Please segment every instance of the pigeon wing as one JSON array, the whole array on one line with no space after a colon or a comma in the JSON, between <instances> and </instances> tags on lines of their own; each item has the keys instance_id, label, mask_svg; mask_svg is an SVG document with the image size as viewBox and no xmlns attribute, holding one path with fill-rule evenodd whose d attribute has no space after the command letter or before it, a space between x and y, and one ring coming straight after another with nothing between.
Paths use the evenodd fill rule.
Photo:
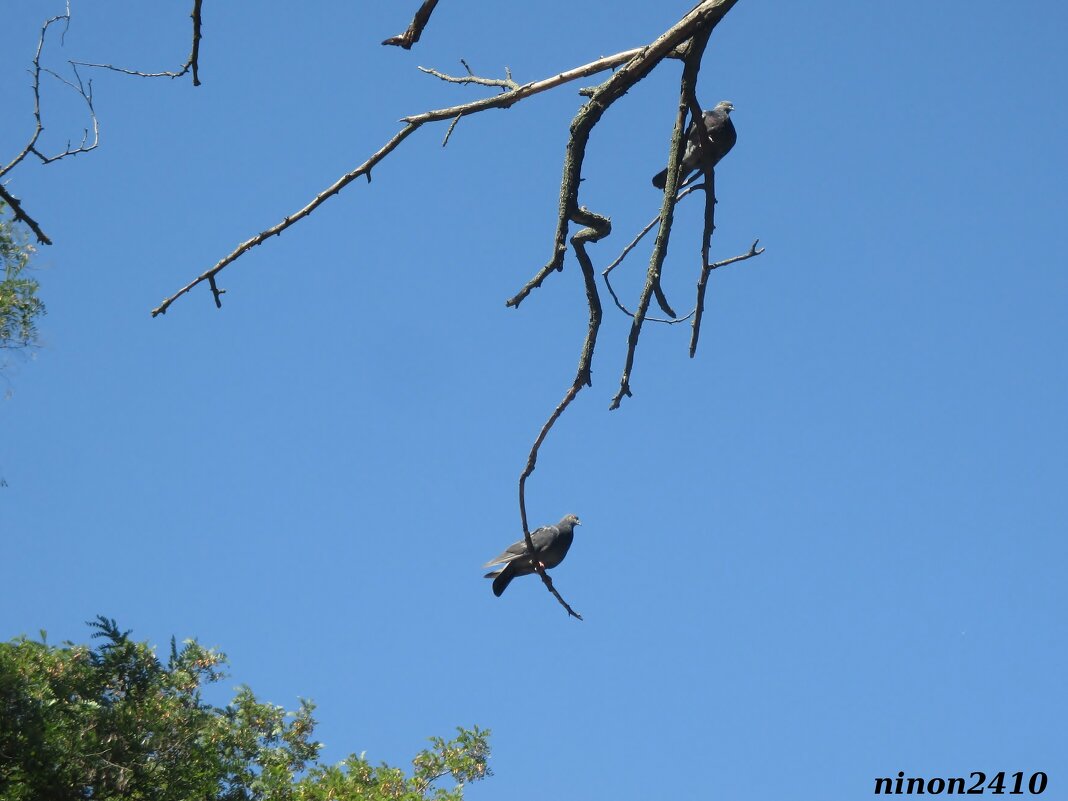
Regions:
<instances>
[{"instance_id":1,"label":"pigeon wing","mask_svg":"<svg viewBox=\"0 0 1068 801\"><path fill-rule=\"evenodd\" d=\"M560 533L556 526L544 526L532 532L531 537L535 548L535 552L539 552L550 546ZM495 565L507 563L527 553L525 538L519 540L511 545L497 557L483 565L483 567L491 567Z\"/></svg>"}]
</instances>

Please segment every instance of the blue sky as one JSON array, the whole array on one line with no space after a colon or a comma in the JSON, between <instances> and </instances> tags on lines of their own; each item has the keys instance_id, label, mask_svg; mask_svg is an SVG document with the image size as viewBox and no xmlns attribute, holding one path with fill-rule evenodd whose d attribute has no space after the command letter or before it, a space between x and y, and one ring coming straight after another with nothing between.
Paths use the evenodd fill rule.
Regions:
<instances>
[{"instance_id":1,"label":"blue sky","mask_svg":"<svg viewBox=\"0 0 1068 801\"><path fill-rule=\"evenodd\" d=\"M25 164L7 185L56 242L36 259L48 314L34 358L8 358L0 416L0 527L6 564L0 590L0 638L47 629L52 640L87 638L84 621L101 612L154 643L193 636L230 654L233 679L279 705L314 698L327 760L366 750L369 757L402 764L431 736L473 723L493 729L495 778L469 789L470 798L866 798L876 776L1048 771L1051 792L1065 781L1068 420L1068 225L1063 3L943 2L900 11L870 3L737 4L714 34L701 74L701 101L733 100L740 142L718 169L717 258L742 253L757 236L768 252L713 274L698 358L687 358L688 327L645 326L629 399L609 413L624 359L628 319L606 307L593 380L548 438L526 496L534 525L576 512L584 522L555 582L586 621L571 621L536 581L524 578L495 600L479 566L520 535L515 484L534 436L571 381L586 324L582 281L573 257L516 311L503 304L549 256L567 126L581 103L577 84L463 121L443 150L444 126L420 129L373 173L222 273L223 310L199 289L154 320L148 310L242 241L297 209L387 141L401 116L482 96L418 73L423 65L533 80L654 39L693 3L443 3L412 53L377 45L406 26L415 3L390 4L206 5L200 86L93 74L103 144L96 152L47 167ZM612 219L614 235L590 249L602 269L658 209L649 178L665 163L680 70L673 62L640 84L606 114L591 138L581 202ZM77 3L64 49L50 41L46 56L168 70L188 55L188 4ZM7 3L0 52L1 161L16 153L31 130L28 67L41 21L62 3ZM677 309L690 308L699 255L699 209L695 198L681 210L663 280ZM84 118L69 92L47 85L45 145L79 137ZM649 245L617 271L619 289L635 297Z\"/></svg>"}]
</instances>

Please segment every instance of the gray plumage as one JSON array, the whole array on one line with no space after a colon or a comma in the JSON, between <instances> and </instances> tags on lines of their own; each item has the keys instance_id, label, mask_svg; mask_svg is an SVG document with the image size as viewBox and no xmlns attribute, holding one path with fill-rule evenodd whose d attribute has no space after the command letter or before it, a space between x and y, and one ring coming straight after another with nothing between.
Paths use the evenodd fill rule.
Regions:
<instances>
[{"instance_id":1,"label":"gray plumage","mask_svg":"<svg viewBox=\"0 0 1068 801\"><path fill-rule=\"evenodd\" d=\"M708 134L705 150L712 161L713 168L732 148L737 141L737 133L729 116L734 107L730 101L721 101L712 109L702 114ZM680 182L701 166L698 145L698 130L692 121L687 131L687 142L681 163ZM665 189L667 170L666 168L651 179L655 188Z\"/></svg>"},{"instance_id":2,"label":"gray plumage","mask_svg":"<svg viewBox=\"0 0 1068 801\"><path fill-rule=\"evenodd\" d=\"M547 569L555 567L560 564L566 555L572 543L574 535L574 527L581 524L577 516L569 513L558 524L540 527L530 534L534 547L534 558ZM524 538L512 544L496 558L486 563L483 567L490 567L503 564L502 568L485 574L485 578L494 578L492 587L494 594L499 597L514 577L535 573L534 567Z\"/></svg>"}]
</instances>

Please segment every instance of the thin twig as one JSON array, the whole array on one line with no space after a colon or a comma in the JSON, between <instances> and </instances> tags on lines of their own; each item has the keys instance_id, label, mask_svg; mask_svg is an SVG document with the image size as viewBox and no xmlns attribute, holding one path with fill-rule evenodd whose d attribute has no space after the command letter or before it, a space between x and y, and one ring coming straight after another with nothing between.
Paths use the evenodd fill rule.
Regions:
<instances>
[{"instance_id":1,"label":"thin twig","mask_svg":"<svg viewBox=\"0 0 1068 801\"><path fill-rule=\"evenodd\" d=\"M31 153L35 151L36 144L44 129L42 117L40 100L41 74L44 70L41 66L41 58L48 29L55 23L63 19L69 26L70 16L70 9L68 0L65 13L49 18L44 22L39 35L37 46L30 71L32 79L31 84L34 100L33 114L35 123L33 132L24 148L6 165L0 168L0 178L15 167Z\"/></svg>"},{"instance_id":2,"label":"thin twig","mask_svg":"<svg viewBox=\"0 0 1068 801\"><path fill-rule=\"evenodd\" d=\"M627 309L620 301L612 286L609 275L625 258L660 220L659 214L653 218L623 250L619 256L606 268L602 272L603 278L616 306L627 315L633 318L634 314ZM695 175L682 185L686 188L678 193L675 200L676 204L685 197L703 186L702 184L693 184L701 176ZM670 319L651 317L646 317L647 321L670 324L676 324L686 321L693 315L692 311L685 316Z\"/></svg>"},{"instance_id":3,"label":"thin twig","mask_svg":"<svg viewBox=\"0 0 1068 801\"><path fill-rule=\"evenodd\" d=\"M674 325L687 321L703 312L704 285L707 280L707 272L732 263L748 259L763 253L765 248L756 249L756 240L752 248L747 253L725 259L712 264L704 271L698 283L698 298L697 305L685 316L673 319L646 317L645 321ZM634 314L622 305L605 275L606 284L618 308L632 318ZM696 349L696 338L691 341L691 349L690 354L692 359ZM697 320L694 324L699 328L701 321Z\"/></svg>"},{"instance_id":4,"label":"thin twig","mask_svg":"<svg viewBox=\"0 0 1068 801\"><path fill-rule=\"evenodd\" d=\"M108 70L131 76L147 78L156 78L165 77L174 79L184 76L189 70L189 65L184 65L181 71L166 71L151 73L117 66L112 64L91 62L71 61L70 63L74 65Z\"/></svg>"},{"instance_id":5,"label":"thin twig","mask_svg":"<svg viewBox=\"0 0 1068 801\"><path fill-rule=\"evenodd\" d=\"M610 264L601 274L605 277L621 263L624 259L650 230L661 220L659 213L650 221L628 245L624 248L619 257ZM702 176L694 175L680 186L686 188L676 195L676 205L686 196L699 189L703 188L703 184L693 184Z\"/></svg>"},{"instance_id":6,"label":"thin twig","mask_svg":"<svg viewBox=\"0 0 1068 801\"><path fill-rule=\"evenodd\" d=\"M75 67L74 72L77 85L40 64L49 27L61 20L64 24L64 35L69 25L71 17L69 0L64 13L47 19L42 25L30 72L32 79L34 129L25 146L10 162L0 168L0 177L4 176L31 154L35 155L42 163L47 164L64 158L95 149L99 143L99 126L93 105L91 81L86 88ZM79 93L86 103L92 123L93 141L89 144L89 128L84 129L82 143L75 149L68 143L64 151L52 156L45 155L37 147L44 128L41 106L41 74L49 74ZM50 245L51 241L38 224L25 210L17 199L0 184L0 195L11 207L15 217L29 226L41 244Z\"/></svg>"},{"instance_id":7,"label":"thin twig","mask_svg":"<svg viewBox=\"0 0 1068 801\"><path fill-rule=\"evenodd\" d=\"M194 0L193 8L190 15L192 22L192 47L189 57L179 70L164 71L151 73L117 66L111 64L84 62L70 62L77 65L110 70L135 77L154 78L165 77L173 79L182 77L191 71L193 86L200 86L199 73L199 51L202 34L202 0Z\"/></svg>"},{"instance_id":8,"label":"thin twig","mask_svg":"<svg viewBox=\"0 0 1068 801\"><path fill-rule=\"evenodd\" d=\"M587 64L552 76L546 79L521 85L518 89L467 103L401 118L407 125L362 164L340 178L321 192L303 208L236 247L231 253L167 298L151 312L153 317L163 314L174 301L226 267L254 247L275 236L306 217L327 199L336 194L359 176L366 175L370 182L371 169L412 133L424 124L465 116L493 108L507 108L523 99L563 84L604 70L625 62L642 50L638 48L595 60Z\"/></svg>"},{"instance_id":9,"label":"thin twig","mask_svg":"<svg viewBox=\"0 0 1068 801\"><path fill-rule=\"evenodd\" d=\"M221 308L222 305L221 300L221 295L225 293L225 289L220 290L217 286L215 276L210 276L208 279L210 288L213 294L214 300L217 308Z\"/></svg>"},{"instance_id":10,"label":"thin twig","mask_svg":"<svg viewBox=\"0 0 1068 801\"><path fill-rule=\"evenodd\" d=\"M576 618L580 621L583 621L583 617L573 609L555 588L552 580L543 566L538 563L534 563L534 569L541 578L544 584L548 589L565 609L569 615Z\"/></svg>"},{"instance_id":11,"label":"thin twig","mask_svg":"<svg viewBox=\"0 0 1068 801\"><path fill-rule=\"evenodd\" d=\"M438 0L425 0L415 14L412 21L407 30L400 34L383 40L382 45L398 46L408 50L418 41L437 4Z\"/></svg>"},{"instance_id":12,"label":"thin twig","mask_svg":"<svg viewBox=\"0 0 1068 801\"><path fill-rule=\"evenodd\" d=\"M694 314L694 310L692 310L684 316L669 319L646 316L644 321L672 325L679 324L688 321ZM633 319L634 314L622 304L614 290L606 278L606 285L618 309Z\"/></svg>"},{"instance_id":13,"label":"thin twig","mask_svg":"<svg viewBox=\"0 0 1068 801\"><path fill-rule=\"evenodd\" d=\"M765 248L756 248L760 239L756 239L747 253L716 262L712 264L706 264L703 268L697 286L697 298L694 315L689 353L691 359L695 356L703 313L705 291L708 277L711 271L720 267L757 256L765 252Z\"/></svg>"},{"instance_id":14,"label":"thin twig","mask_svg":"<svg viewBox=\"0 0 1068 801\"><path fill-rule=\"evenodd\" d=\"M453 132L461 119L461 115L457 115L450 124L442 141L442 147L447 146Z\"/></svg>"},{"instance_id":15,"label":"thin twig","mask_svg":"<svg viewBox=\"0 0 1068 801\"><path fill-rule=\"evenodd\" d=\"M369 182L371 169L420 126L413 124L409 124L396 134L381 148L356 169L342 177L329 187L321 192L310 202L300 210L237 246L233 251L209 269L167 298L151 312L153 317L164 314L173 302L202 282L212 279L223 269L242 255L271 237L279 235L292 225L309 215L328 198L338 193L346 186L361 175L366 174Z\"/></svg>"},{"instance_id":16,"label":"thin twig","mask_svg":"<svg viewBox=\"0 0 1068 801\"><path fill-rule=\"evenodd\" d=\"M514 91L519 89L520 85L513 79L509 68L505 67L506 78L488 78L475 75L465 61L461 59L461 62L468 71L468 76L452 76L433 69L420 66L416 68L445 82L463 84L472 84L500 88L504 91Z\"/></svg>"},{"instance_id":17,"label":"thin twig","mask_svg":"<svg viewBox=\"0 0 1068 801\"><path fill-rule=\"evenodd\" d=\"M580 78L586 77L623 64L642 52L644 48L635 48L609 56L603 57L588 63L541 80L519 85L515 90L503 92L497 95L443 109L433 110L400 118L402 122L420 124L447 119L457 115L467 116L492 108L508 108L512 105L531 96L547 91Z\"/></svg>"},{"instance_id":18,"label":"thin twig","mask_svg":"<svg viewBox=\"0 0 1068 801\"><path fill-rule=\"evenodd\" d=\"M89 112L93 130L93 139L92 144L87 144L89 136L89 129L83 129L83 139L78 147L72 148L69 140L64 151L48 157L35 147L30 150L38 157L42 164L48 164L79 153L84 153L96 149L99 145L99 123L93 103L92 82L83 83L76 66L72 63L72 70L77 81L77 85L51 70L46 68L41 70L52 76L78 93L86 102Z\"/></svg>"}]
</instances>

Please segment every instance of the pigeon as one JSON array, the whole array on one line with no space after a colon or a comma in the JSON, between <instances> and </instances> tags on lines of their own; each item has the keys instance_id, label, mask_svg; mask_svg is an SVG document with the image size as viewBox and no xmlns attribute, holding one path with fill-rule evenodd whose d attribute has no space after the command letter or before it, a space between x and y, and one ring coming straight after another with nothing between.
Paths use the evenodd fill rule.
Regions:
<instances>
[{"instance_id":1,"label":"pigeon","mask_svg":"<svg viewBox=\"0 0 1068 801\"><path fill-rule=\"evenodd\" d=\"M556 524L540 527L531 533L535 558L543 568L554 568L562 562L572 543L574 535L574 527L580 525L580 519L574 514L568 514ZM535 570L524 538L511 545L497 557L483 565L487 567L503 564L503 567L485 574L485 578L494 578L492 588L495 596L500 597L514 577L532 574Z\"/></svg>"},{"instance_id":2,"label":"pigeon","mask_svg":"<svg viewBox=\"0 0 1068 801\"><path fill-rule=\"evenodd\" d=\"M708 134L708 139L705 144L706 151L711 147L709 154L713 168L732 148L737 141L737 134L729 115L735 109L731 101L720 101L712 110L706 111L702 115ZM700 153L698 147L698 134L695 123L691 122L686 135L687 139L684 153L680 165L680 181L685 179L691 172L700 168ZM652 178L652 184L659 189L665 189L667 170L666 168Z\"/></svg>"}]
</instances>

